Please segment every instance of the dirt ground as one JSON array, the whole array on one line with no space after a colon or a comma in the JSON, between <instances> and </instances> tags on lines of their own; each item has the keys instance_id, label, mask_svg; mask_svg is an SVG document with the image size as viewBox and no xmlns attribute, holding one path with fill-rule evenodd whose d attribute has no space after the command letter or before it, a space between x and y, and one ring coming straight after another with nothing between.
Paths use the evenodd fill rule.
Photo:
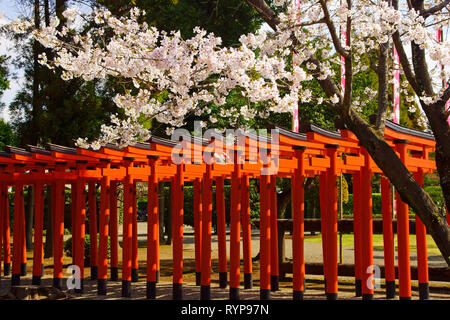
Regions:
<instances>
[{"instance_id":1,"label":"dirt ground","mask_svg":"<svg viewBox=\"0 0 450 320\"><path fill-rule=\"evenodd\" d=\"M132 284L132 298L121 298L121 281L108 281L108 292L106 296L97 296L97 280L90 280L90 268L85 266L84 294L78 294L68 291L71 299L107 300L128 299L145 299L146 293L146 248L140 243L138 251L139 257L139 281ZM160 282L157 286L157 299L172 300L172 246L162 244L160 250L161 262ZM187 244L184 251L183 274L183 298L187 300L198 300L200 296L200 287L195 285L195 262L193 258L194 252L191 245ZM305 299L325 300L323 277L307 274L306 283ZM243 272L241 268L241 290L240 295L242 300L259 300L259 261L254 261L253 266L253 289L243 289ZM219 288L218 269L217 259L213 253L212 270L211 299L228 299L228 288L224 289ZM339 299L352 300L360 300L354 294L354 283L352 278L346 277L339 277ZM280 290L271 293L271 299L292 299L292 279L290 274L280 282ZM430 299L450 300L450 283L430 283L431 290ZM42 286L52 285L52 259L44 259L44 276L42 280ZM32 252L28 252L27 276L21 277L21 285L31 284L32 260ZM9 291L10 285L10 276L2 276L0 283L0 294L2 295ZM374 299L385 299L383 281L381 281L382 288L376 289ZM413 280L413 299L418 299L417 283ZM64 269L73 261L70 257L64 257ZM63 286L67 283L64 279ZM119 269L119 280L121 275ZM121 251L118 256L121 257Z\"/></svg>"}]
</instances>

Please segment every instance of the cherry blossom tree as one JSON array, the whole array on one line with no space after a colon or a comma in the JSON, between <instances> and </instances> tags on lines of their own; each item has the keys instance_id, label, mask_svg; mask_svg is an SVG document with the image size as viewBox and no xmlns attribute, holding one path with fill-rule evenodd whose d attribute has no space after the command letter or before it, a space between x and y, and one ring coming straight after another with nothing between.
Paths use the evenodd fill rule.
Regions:
<instances>
[{"instance_id":1,"label":"cherry blossom tree","mask_svg":"<svg viewBox=\"0 0 450 320\"><path fill-rule=\"evenodd\" d=\"M232 124L236 117L268 116L272 112L280 113L293 112L298 100L305 102L316 99L326 107L331 108L344 125L351 130L394 186L402 198L419 216L436 242L446 261L450 266L450 231L443 213L413 178L396 154L386 142L383 135L386 120L390 117L388 110L388 90L394 69L400 69L408 81L401 88L412 87L424 113L423 121L428 123L436 138L436 163L447 206L450 207L450 131L445 103L450 97L450 89L444 86L450 75L450 42L436 42L436 28L449 29L448 0L438 4L415 0L400 3L396 0L391 1L349 0L304 0L300 9L288 0L274 0L278 14L263 0L247 0L254 6L274 32L270 34L263 32L241 36L239 47L222 47L220 38L198 28L194 30L195 36L184 40L178 32L165 33L139 21L141 10L133 9L128 16L114 18L108 10L97 10L93 13L96 26L81 35L75 28L65 27L58 29L59 21L55 16L48 27L33 31L32 35L43 45L55 51L55 58L49 62L44 54L39 59L50 68L58 67L63 70L62 78L69 80L76 76L88 80L113 76L134 87L115 97L114 102L125 112L126 118L112 117L113 126L103 126L100 139L92 143L80 138L77 144L97 148L108 142L124 145L148 139L149 133L142 124L150 117L175 128L183 125L185 117L192 113L199 115L209 114L212 122L219 117L229 117ZM378 88L366 88L361 95L356 95L353 86L353 76L372 67L378 77ZM217 114L212 113L210 105L223 106L230 91L238 92L249 104L241 109L217 109ZM367 102L375 99L378 106L375 126L371 124L358 113ZM327 98L315 97L307 84L313 80L319 83ZM18 32L30 31L30 22L18 21L11 26ZM65 10L64 17L72 22L81 14L75 9ZM397 48L401 65L392 65L392 43ZM340 67L344 70L345 82L341 84ZM346 41L341 41L340 32L346 32Z\"/></svg>"}]
</instances>

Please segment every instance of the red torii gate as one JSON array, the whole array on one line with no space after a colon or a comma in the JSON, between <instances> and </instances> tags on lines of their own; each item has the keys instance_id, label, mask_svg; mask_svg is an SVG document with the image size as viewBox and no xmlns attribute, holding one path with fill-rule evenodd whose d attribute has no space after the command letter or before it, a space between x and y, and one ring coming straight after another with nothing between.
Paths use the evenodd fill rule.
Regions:
<instances>
[{"instance_id":1,"label":"red torii gate","mask_svg":"<svg viewBox=\"0 0 450 320\"><path fill-rule=\"evenodd\" d=\"M110 280L118 280L119 272L117 203L116 195L117 183L123 183L123 218L122 296L131 297L131 282L138 280L136 193L135 182L148 182L147 298L156 299L156 284L159 280L158 181L171 181L173 244L173 299L182 299L183 267L183 185L187 180L194 184L195 268L201 299L210 299L211 263L212 185L215 180L216 196L220 288L227 287L227 272L224 191L224 179L231 179L229 299L240 299L240 232L242 223L244 278L244 289L252 288L252 268L249 197L249 178L260 179L260 299L270 299L270 291L278 289L278 259L276 201L276 177L290 178L292 182L293 250L293 299L302 299L305 288L304 229L304 197L303 182L306 177L319 176L320 188L323 260L327 299L336 299L338 294L337 223L337 201L336 188L337 176L342 173L353 174L354 189L355 291L365 299L371 299L375 290L369 285L373 270L371 178L374 173L382 173L352 133L344 128L337 132L326 130L311 124L302 124L302 134L276 127L279 142L274 145L272 139L241 132L244 142L228 146L219 140L206 141L198 138L184 137L179 142L152 136L148 142L122 148L107 144L97 151L80 148L71 148L49 144L47 149L31 146L24 149L7 146L7 152L0 152L0 225L5 275L9 273L11 261L7 187L14 187L14 220L12 268L11 284L16 286L26 271L26 255L23 186L33 185L35 211L33 267L33 284L40 284L43 265L43 237L44 185L51 186L52 225L54 232L54 251L53 286L62 288L62 269L64 225L64 189L66 184L71 184L72 204L72 228L73 264L80 267L81 286L75 291L83 293L86 201L85 190L89 186L88 207L91 212L95 212L95 184L100 183L99 244L91 240L91 277L98 280L98 294L103 295L107 293L108 237L111 243ZM400 126L388 121L385 132L386 141L396 152L418 181L423 184L423 174L435 170L435 164L428 156L434 149L435 143L432 135ZM411 282L409 252L408 207L397 195L399 276L399 294L401 299L411 298ZM386 289L387 298L395 297L395 276L391 202L389 180L381 178ZM428 296L428 276L426 246L426 231L422 222L416 217L419 279L421 299ZM233 163L214 161L209 164L202 161L203 156L217 154L217 149L231 158ZM183 160L179 165L172 162L172 151L181 144ZM90 234L95 239L97 226L96 215L89 214ZM275 165L278 170L267 175L260 172Z\"/></svg>"}]
</instances>

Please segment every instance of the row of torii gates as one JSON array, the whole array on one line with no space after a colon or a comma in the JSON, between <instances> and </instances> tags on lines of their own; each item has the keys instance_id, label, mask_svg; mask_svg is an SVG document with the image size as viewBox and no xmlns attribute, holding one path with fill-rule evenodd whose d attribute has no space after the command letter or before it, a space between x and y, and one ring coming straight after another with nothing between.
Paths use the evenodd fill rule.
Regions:
<instances>
[{"instance_id":1,"label":"row of torii gates","mask_svg":"<svg viewBox=\"0 0 450 320\"><path fill-rule=\"evenodd\" d=\"M104 146L97 151L80 148L71 148L50 144L46 149L29 145L26 149L11 147L0 154L1 224L0 251L3 247L4 273L9 274L12 264L11 285L18 285L26 271L25 225L24 210L24 186L32 185L34 194L34 238L32 283L39 285L43 274L43 239L44 185L50 186L53 231L53 285L61 289L63 276L64 200L65 184L71 184L71 195L73 263L80 268L81 285L75 291L83 293L85 224L86 216L86 185L90 186L87 207L95 212L95 184L100 183L100 205L97 224L96 215L89 214L91 239L99 232L99 243L91 241L91 276L98 278L98 295L107 294L108 264L110 268L110 280L119 280L117 184L123 183L123 236L121 272L123 297L131 297L131 283L138 279L136 181L148 182L147 283L147 299L155 299L160 268L159 249L158 181L171 181L173 248L173 299L183 299L183 186L186 181L194 182L195 266L201 299L211 299L211 227L213 194L212 185L215 180L216 194L218 249L220 287L226 288L229 273L229 299L240 299L240 244L242 227L244 288L252 288L252 263L249 194L249 178L260 179L260 299L269 299L271 290L278 288L278 262L276 196L276 177L292 178L293 251L293 299L303 299L305 288L304 229L304 191L303 182L306 177L319 176L324 278L327 299L336 299L338 295L337 216L337 199L336 184L338 175L344 173L353 175L354 205L354 254L356 295L368 299L373 298L374 290L370 284L373 270L372 211L372 193L371 178L374 173L382 173L350 130L329 131L308 123L299 134L278 127L279 143L276 156L270 139L260 139L250 134L245 135L245 147L234 145L234 157L245 161L236 161L232 164L206 163L197 160L210 151L209 142L198 139L186 139L181 143L191 147L190 163L174 164L171 159L172 150L178 142L152 136L149 142L120 148L110 145ZM436 163L428 157L435 147L433 135L400 126L388 121L385 132L386 139L419 183L423 184L424 173L433 172ZM392 298L396 296L395 261L391 190L389 181L383 176L381 182L386 297ZM408 207L397 194L398 275L400 299L411 299L411 283ZM418 272L421 297L426 297L428 289L428 270L425 226L416 216L416 229ZM227 265L224 189L224 179L230 179L231 187L229 269ZM14 187L14 219L12 260L10 249L10 226L8 210L8 190ZM260 173L274 163L261 160L259 154L266 154L271 159L278 158L278 171L268 176ZM108 259L108 239L110 243L110 259Z\"/></svg>"}]
</instances>

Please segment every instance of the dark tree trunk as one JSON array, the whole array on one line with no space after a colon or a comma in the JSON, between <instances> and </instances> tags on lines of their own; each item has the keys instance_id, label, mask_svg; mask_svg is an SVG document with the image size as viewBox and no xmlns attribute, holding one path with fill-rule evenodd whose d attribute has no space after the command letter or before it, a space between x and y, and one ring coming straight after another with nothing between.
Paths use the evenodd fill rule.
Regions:
<instances>
[{"instance_id":1,"label":"dark tree trunk","mask_svg":"<svg viewBox=\"0 0 450 320\"><path fill-rule=\"evenodd\" d=\"M285 214L286 208L291 201L291 190L290 186L284 189L281 193L277 194L277 217L280 218L284 218Z\"/></svg>"},{"instance_id":2,"label":"dark tree trunk","mask_svg":"<svg viewBox=\"0 0 450 320\"><path fill-rule=\"evenodd\" d=\"M447 121L448 115L444 112L445 103L442 99L437 102L429 106L422 104L422 108L426 114L433 132L436 141L435 158L437 170L439 174L440 182L447 208L450 208L450 127Z\"/></svg>"},{"instance_id":3,"label":"dark tree trunk","mask_svg":"<svg viewBox=\"0 0 450 320\"><path fill-rule=\"evenodd\" d=\"M39 55L42 51L42 47L37 40L33 40L33 76L32 93L33 91L32 100L32 105L31 132L28 133L26 142L31 144L36 145L39 139L39 118L42 112L42 106L40 94L40 72ZM39 0L34 0L34 28L39 29L41 24L40 19L40 5Z\"/></svg>"}]
</instances>

